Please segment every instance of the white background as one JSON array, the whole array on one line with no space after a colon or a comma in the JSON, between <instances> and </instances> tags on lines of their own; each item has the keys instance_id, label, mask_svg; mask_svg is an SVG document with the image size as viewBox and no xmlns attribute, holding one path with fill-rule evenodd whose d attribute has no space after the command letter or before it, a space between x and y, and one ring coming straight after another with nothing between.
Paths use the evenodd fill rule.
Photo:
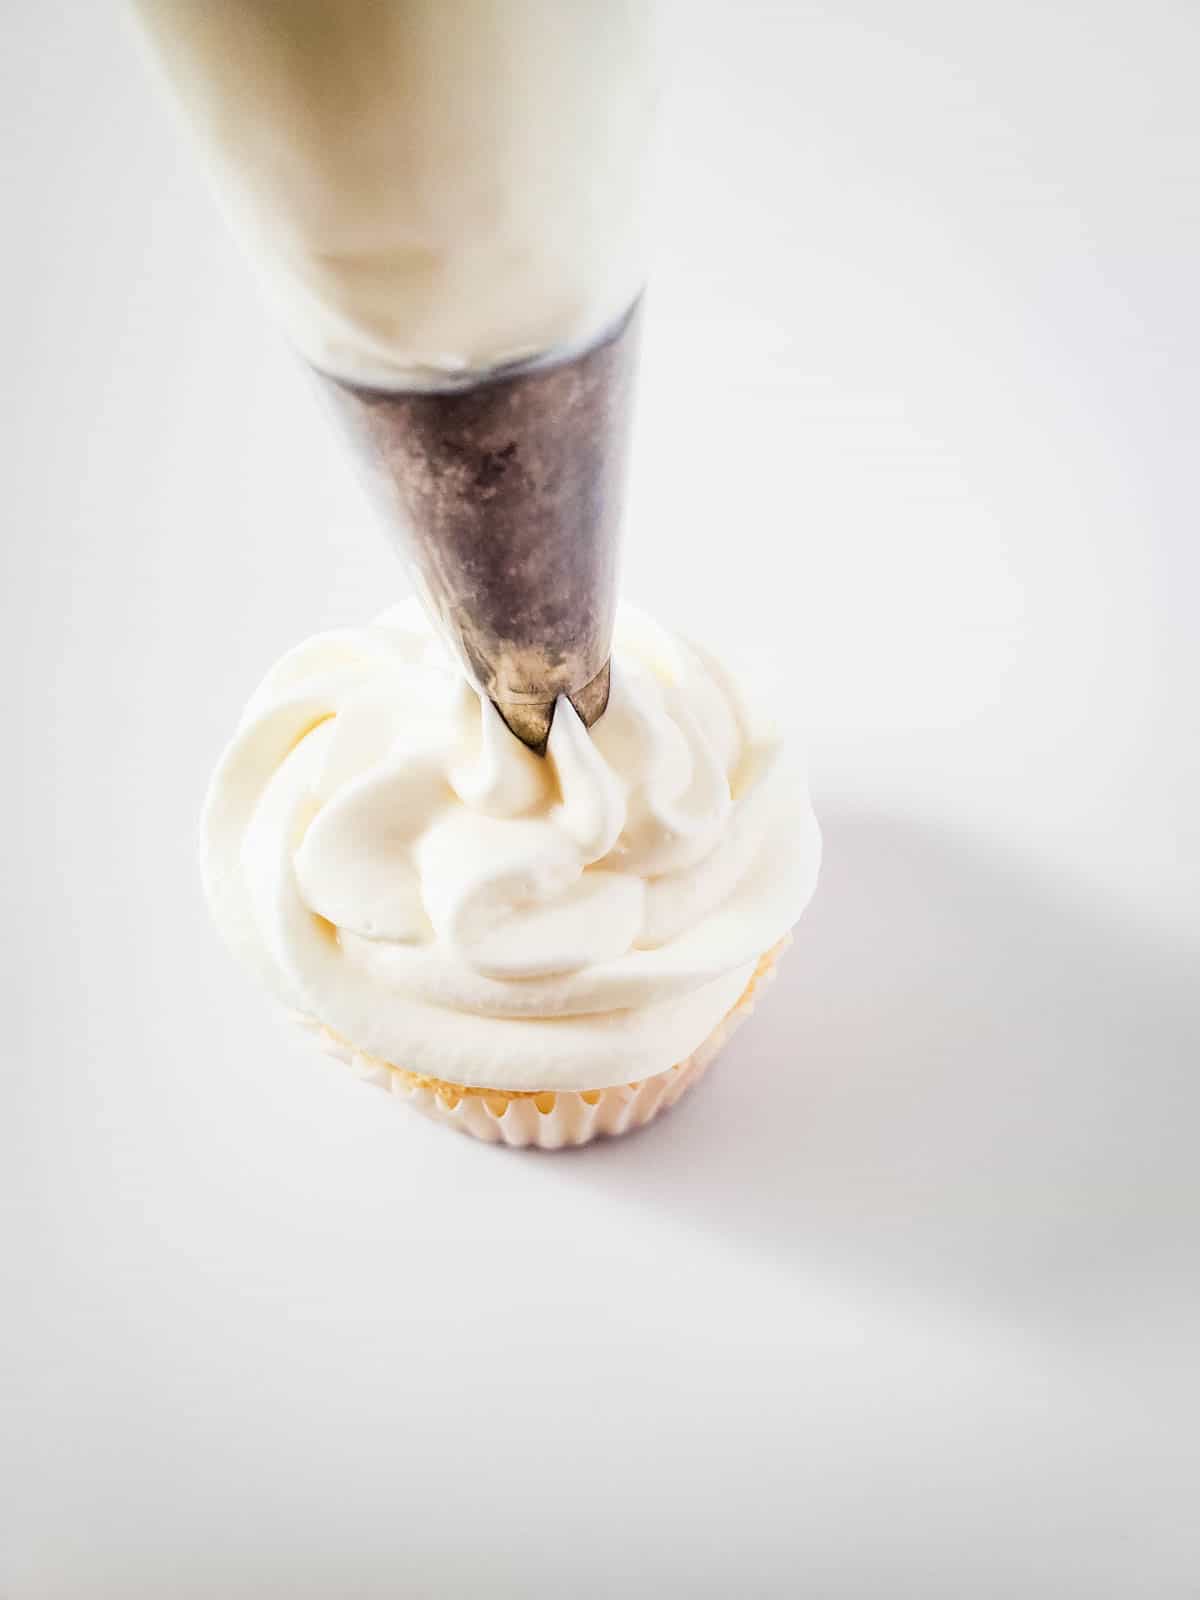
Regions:
<instances>
[{"instance_id":1,"label":"white background","mask_svg":"<svg viewBox=\"0 0 1200 1600\"><path fill-rule=\"evenodd\" d=\"M689 6L668 115L626 565L627 592L703 637L754 632L788 675L808 730L828 866L780 981L704 1088L646 1135L567 1157L522 1157L462 1141L391 1104L285 1033L210 932L196 881L193 825L208 772L258 674L292 641L396 598L404 585L314 397L269 325L204 186L107 5L6 6L4 315L5 1063L2 1158L8 1210L2 1594L34 1597L763 1596L1169 1600L1200 1593L1197 1535L1197 818L1200 10L1188 3L967 6L938 0Z\"/></svg>"}]
</instances>

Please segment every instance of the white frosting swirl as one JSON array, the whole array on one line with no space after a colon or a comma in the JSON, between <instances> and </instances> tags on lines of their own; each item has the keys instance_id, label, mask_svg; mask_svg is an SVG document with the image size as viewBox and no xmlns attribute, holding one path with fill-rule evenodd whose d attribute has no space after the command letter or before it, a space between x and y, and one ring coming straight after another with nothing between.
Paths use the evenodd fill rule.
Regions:
<instances>
[{"instance_id":1,"label":"white frosting swirl","mask_svg":"<svg viewBox=\"0 0 1200 1600\"><path fill-rule=\"evenodd\" d=\"M545 760L531 754L460 675L414 603L389 611L368 627L316 636L283 658L260 685L214 775L204 813L205 882L216 921L233 949L290 1005L320 1019L361 1049L417 1072L499 1089L600 1089L665 1070L696 1047L736 1002L758 959L797 920L815 885L821 845L802 776L779 734L720 665L627 608L617 622L610 706L589 734L565 699L558 705Z\"/></svg>"}]
</instances>

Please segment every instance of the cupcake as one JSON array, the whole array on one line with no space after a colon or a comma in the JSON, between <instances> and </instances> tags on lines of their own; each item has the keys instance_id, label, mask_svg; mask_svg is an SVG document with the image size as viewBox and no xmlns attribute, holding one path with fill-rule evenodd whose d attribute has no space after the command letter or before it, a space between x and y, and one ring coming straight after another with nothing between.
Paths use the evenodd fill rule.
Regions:
<instances>
[{"instance_id":1,"label":"cupcake","mask_svg":"<svg viewBox=\"0 0 1200 1600\"><path fill-rule=\"evenodd\" d=\"M541 11L507 0L474 7L325 5L318 26L280 29L272 6L205 7L136 0L143 32L282 324L345 435L421 604L390 611L365 628L317 636L285 657L258 688L213 779L203 818L204 877L216 923L234 952L335 1055L426 1113L489 1141L561 1147L646 1123L696 1081L748 1009L813 889L820 844L801 775L762 704L724 665L628 610L613 633L646 247L645 160L659 87L652 12L595 3L561 8L549 33Z\"/></svg>"},{"instance_id":2,"label":"cupcake","mask_svg":"<svg viewBox=\"0 0 1200 1600\"><path fill-rule=\"evenodd\" d=\"M745 675L625 606L617 617L607 709L589 730L565 697L557 705L543 756L515 738L487 696L472 687L414 602L361 627L319 635L284 656L255 692L210 784L202 824L203 880L216 925L236 956L335 1056L430 1117L490 1142L558 1148L642 1126L676 1101L705 1071L769 977L816 883L821 841L797 759Z\"/></svg>"}]
</instances>

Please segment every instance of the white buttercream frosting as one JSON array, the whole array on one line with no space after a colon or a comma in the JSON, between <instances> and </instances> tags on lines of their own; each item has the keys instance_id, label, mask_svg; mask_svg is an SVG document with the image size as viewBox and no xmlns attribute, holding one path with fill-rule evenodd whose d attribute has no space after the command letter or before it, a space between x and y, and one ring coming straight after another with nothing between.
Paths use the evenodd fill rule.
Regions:
<instances>
[{"instance_id":1,"label":"white buttercream frosting","mask_svg":"<svg viewBox=\"0 0 1200 1600\"><path fill-rule=\"evenodd\" d=\"M132 0L133 10L200 147L227 212L294 343L320 370L377 387L430 387L511 362L585 344L619 319L641 289L644 273L642 172L657 94L655 9L650 0Z\"/></svg>"},{"instance_id":2,"label":"white buttercream frosting","mask_svg":"<svg viewBox=\"0 0 1200 1600\"><path fill-rule=\"evenodd\" d=\"M360 1049L417 1072L500 1089L597 1089L662 1072L696 1048L738 1000L759 957L797 921L815 885L821 845L802 774L760 699L714 658L626 608L618 616L609 707L589 733L566 700L559 701L544 760L527 750L461 675L413 603L365 627L316 636L280 660L254 695L212 781L202 827L205 881L216 921L234 951L289 1005L319 1019Z\"/></svg>"}]
</instances>

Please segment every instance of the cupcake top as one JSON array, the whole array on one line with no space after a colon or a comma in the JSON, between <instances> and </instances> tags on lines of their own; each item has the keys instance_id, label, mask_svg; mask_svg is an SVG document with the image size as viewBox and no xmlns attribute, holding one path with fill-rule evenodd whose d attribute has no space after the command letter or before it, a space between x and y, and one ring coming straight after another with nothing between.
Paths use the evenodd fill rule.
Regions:
<instances>
[{"instance_id":1,"label":"cupcake top","mask_svg":"<svg viewBox=\"0 0 1200 1600\"><path fill-rule=\"evenodd\" d=\"M730 669L626 607L617 619L610 705L589 733L565 698L559 701L544 760L528 751L465 680L414 602L388 611L367 627L318 635L282 658L255 692L213 778L204 810L202 850L206 888L217 924L236 954L289 1005L333 1028L355 1047L418 1073L501 1090L599 1089L665 1071L696 1048L740 997L757 960L798 919L814 888L821 844L801 771L779 730Z\"/></svg>"}]
</instances>

